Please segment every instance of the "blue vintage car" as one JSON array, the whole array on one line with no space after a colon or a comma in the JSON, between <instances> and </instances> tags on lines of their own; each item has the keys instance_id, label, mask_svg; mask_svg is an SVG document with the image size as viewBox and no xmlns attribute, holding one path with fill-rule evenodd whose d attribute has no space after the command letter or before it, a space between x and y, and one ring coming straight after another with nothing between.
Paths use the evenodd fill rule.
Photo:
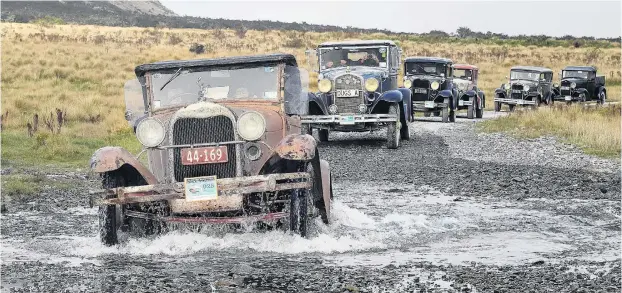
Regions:
<instances>
[{"instance_id":1,"label":"blue vintage car","mask_svg":"<svg viewBox=\"0 0 622 293\"><path fill-rule=\"evenodd\" d=\"M309 94L309 102L308 115L301 117L302 123L306 125L306 131L310 132L317 128L320 141L328 141L329 131L350 132L359 132L374 131L383 128L387 128L387 148L399 148L400 140L409 140L408 122L412 122L411 94L409 89L398 88L398 73L400 66L400 57L401 51L393 41L387 40L353 40L355 41L327 42L321 44L314 50L307 51L309 60L318 63L310 66L318 71L318 92L314 94Z\"/></svg>"},{"instance_id":2,"label":"blue vintage car","mask_svg":"<svg viewBox=\"0 0 622 293\"><path fill-rule=\"evenodd\" d=\"M426 117L431 116L432 112L436 116L442 116L442 122L455 122L455 113L458 109L458 93L453 84L453 61L449 59L436 57L410 57L405 59L404 66L404 88L411 89L412 93L412 107L414 112L423 112Z\"/></svg>"}]
</instances>

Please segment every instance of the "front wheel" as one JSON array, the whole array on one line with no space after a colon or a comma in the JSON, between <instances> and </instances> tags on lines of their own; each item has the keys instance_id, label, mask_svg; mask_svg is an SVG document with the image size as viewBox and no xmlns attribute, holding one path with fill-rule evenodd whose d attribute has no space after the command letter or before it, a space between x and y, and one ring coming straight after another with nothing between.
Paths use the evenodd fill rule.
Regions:
<instances>
[{"instance_id":1,"label":"front wheel","mask_svg":"<svg viewBox=\"0 0 622 293\"><path fill-rule=\"evenodd\" d=\"M476 118L483 118L483 113L485 106L485 98L484 100L483 98L481 107L477 107L475 114Z\"/></svg>"},{"instance_id":2,"label":"front wheel","mask_svg":"<svg viewBox=\"0 0 622 293\"><path fill-rule=\"evenodd\" d=\"M449 99L444 99L444 102L446 106L444 107L443 108L441 112L442 116L442 122L445 123L449 122L450 118L449 119L450 114L450 110Z\"/></svg>"},{"instance_id":3,"label":"front wheel","mask_svg":"<svg viewBox=\"0 0 622 293\"><path fill-rule=\"evenodd\" d=\"M514 112L516 105L512 104L510 104L508 105L509 109L509 112Z\"/></svg>"},{"instance_id":4,"label":"front wheel","mask_svg":"<svg viewBox=\"0 0 622 293\"><path fill-rule=\"evenodd\" d=\"M320 203L323 198L322 193L323 191L321 183L322 181L320 168L319 157L315 157L312 161L303 163L301 167L300 171L309 173L311 183L311 187L307 189L302 189L292 190L291 193L289 211L289 229L294 233L306 238L310 235L310 225L312 220L320 214L320 210L315 206Z\"/></svg>"},{"instance_id":5,"label":"front wheel","mask_svg":"<svg viewBox=\"0 0 622 293\"><path fill-rule=\"evenodd\" d=\"M327 142L329 139L329 130L327 129L318 129L318 133L319 141L323 142Z\"/></svg>"},{"instance_id":6,"label":"front wheel","mask_svg":"<svg viewBox=\"0 0 622 293\"><path fill-rule=\"evenodd\" d=\"M606 100L606 93L605 91L601 91L598 96L598 100L597 103L601 105L604 105Z\"/></svg>"},{"instance_id":7,"label":"front wheel","mask_svg":"<svg viewBox=\"0 0 622 293\"><path fill-rule=\"evenodd\" d=\"M494 111L496 112L500 112L501 110L501 102L495 101L494 104Z\"/></svg>"},{"instance_id":8,"label":"front wheel","mask_svg":"<svg viewBox=\"0 0 622 293\"><path fill-rule=\"evenodd\" d=\"M387 128L387 148L391 149L395 149L399 147L399 143L401 139L401 127L399 105L395 103L389 106L389 114L396 114L397 118L395 122L389 122Z\"/></svg>"}]
</instances>

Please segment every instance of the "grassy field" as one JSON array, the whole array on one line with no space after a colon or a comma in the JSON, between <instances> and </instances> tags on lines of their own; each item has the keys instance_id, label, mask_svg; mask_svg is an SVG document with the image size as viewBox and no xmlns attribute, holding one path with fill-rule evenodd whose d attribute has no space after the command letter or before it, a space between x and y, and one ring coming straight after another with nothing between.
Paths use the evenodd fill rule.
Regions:
<instances>
[{"instance_id":1,"label":"grassy field","mask_svg":"<svg viewBox=\"0 0 622 293\"><path fill-rule=\"evenodd\" d=\"M516 111L507 116L492 120L484 121L476 126L483 132L506 132L518 137L527 138L534 138L551 135L578 146L586 153L603 157L620 158L621 146L621 108L618 104L607 107L593 107L587 108L576 105L570 107L563 105L558 105L540 108L536 111Z\"/></svg>"},{"instance_id":2,"label":"grassy field","mask_svg":"<svg viewBox=\"0 0 622 293\"><path fill-rule=\"evenodd\" d=\"M123 84L134 76L133 69L139 64L161 60L202 58L276 52L293 53L303 67L308 65L303 51L324 41L350 39L392 39L399 42L406 56L440 56L453 59L457 63L471 63L480 67L480 86L488 97L488 108L491 109L494 89L504 82L510 67L516 65L546 66L554 70L556 81L559 70L566 65L597 65L600 74L606 75L609 100L620 101L620 48L537 47L439 43L395 38L383 34L361 35L349 33L307 33L288 31L254 31L136 28L65 25L46 25L2 23L2 72L1 79L3 124L2 137L2 162L47 163L59 163L71 166L87 167L89 157L96 148L108 144L125 146L134 151L140 149L124 118ZM35 113L39 116L38 131L29 138L27 124L32 123ZM196 55L187 49L194 43L205 44L206 54ZM62 119L58 119L57 109L63 113ZM317 77L312 72L311 81Z\"/></svg>"}]
</instances>

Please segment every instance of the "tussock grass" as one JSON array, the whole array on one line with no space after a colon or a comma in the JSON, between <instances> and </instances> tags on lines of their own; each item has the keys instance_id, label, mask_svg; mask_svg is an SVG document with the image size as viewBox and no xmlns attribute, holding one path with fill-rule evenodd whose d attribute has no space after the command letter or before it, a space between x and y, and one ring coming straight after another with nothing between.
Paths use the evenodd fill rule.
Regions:
<instances>
[{"instance_id":1,"label":"tussock grass","mask_svg":"<svg viewBox=\"0 0 622 293\"><path fill-rule=\"evenodd\" d=\"M621 108L619 104L608 107L585 108L577 105L567 106L542 107L534 111L516 111L507 116L492 120L484 121L477 126L480 130L486 132L505 132L523 138L534 138L551 135L556 136L570 143L577 145L587 153L603 157L620 157L621 147Z\"/></svg>"},{"instance_id":2,"label":"tussock grass","mask_svg":"<svg viewBox=\"0 0 622 293\"><path fill-rule=\"evenodd\" d=\"M41 117L47 117L58 108L66 113L65 124L59 134L51 134L50 143L38 149L45 149L43 161L58 161L76 165L93 147L106 145L108 140L127 135L129 126L123 115L124 109L123 84L134 77L134 67L140 64L162 60L203 58L277 52L291 53L296 56L300 66L308 68L304 50L327 40L366 39L393 39L399 43L405 56L441 56L451 58L457 63L472 63L480 68L479 86L486 92L487 108L491 109L494 89L504 82L511 66L520 64L546 66L557 72L566 65L592 64L598 66L600 74L607 75L609 101L620 101L620 48L587 48L485 45L427 41L380 34L363 34L336 32L321 33L289 31L259 31L249 30L242 34L233 30L168 29L156 28L129 28L83 25L47 25L2 23L2 82L2 114L8 112L8 117L3 118L2 149L3 159L38 161L28 158L32 153L22 154L12 149L32 149L36 144L37 135L31 138L27 136L26 126L36 113ZM198 55L188 50L193 43L205 44L205 53ZM316 80L317 74L310 71L310 81ZM75 160L70 156L74 151L78 153ZM40 125L39 132L45 132Z\"/></svg>"},{"instance_id":3,"label":"tussock grass","mask_svg":"<svg viewBox=\"0 0 622 293\"><path fill-rule=\"evenodd\" d=\"M18 175L3 175L1 179L1 192L3 197L22 196L28 196L35 195L41 191L41 184L45 179L45 177L40 175L27 175L22 174Z\"/></svg>"}]
</instances>

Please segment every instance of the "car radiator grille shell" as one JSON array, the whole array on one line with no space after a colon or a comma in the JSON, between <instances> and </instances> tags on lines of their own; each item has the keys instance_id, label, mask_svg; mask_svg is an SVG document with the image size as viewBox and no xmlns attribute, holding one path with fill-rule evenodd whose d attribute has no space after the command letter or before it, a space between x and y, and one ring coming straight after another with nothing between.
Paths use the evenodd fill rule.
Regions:
<instances>
[{"instance_id":1,"label":"car radiator grille shell","mask_svg":"<svg viewBox=\"0 0 622 293\"><path fill-rule=\"evenodd\" d=\"M430 85L430 81L423 79L414 79L412 83L412 88L419 88L426 89L426 93L414 93L413 91L413 101L425 101L429 100L431 91Z\"/></svg>"},{"instance_id":2,"label":"car radiator grille shell","mask_svg":"<svg viewBox=\"0 0 622 293\"><path fill-rule=\"evenodd\" d=\"M181 118L176 121L173 127L173 141L174 145L187 144L209 143L235 141L234 122L226 116L214 116L206 118ZM181 148L173 148L174 179L179 182L184 181L184 178L216 175L219 178L228 178L235 177L236 173L236 149L234 144L227 145L228 158L228 162L224 163L205 164L197 165L182 165L181 160Z\"/></svg>"},{"instance_id":3,"label":"car radiator grille shell","mask_svg":"<svg viewBox=\"0 0 622 293\"><path fill-rule=\"evenodd\" d=\"M354 97L337 97L335 92L333 91L334 103L337 107L337 113L359 113L359 105L364 103L364 95L365 91L363 89L363 79L357 75L349 74L345 74L340 76L335 79L335 90L342 90L354 89L358 90L358 95ZM341 82L337 81L341 80Z\"/></svg>"}]
</instances>

